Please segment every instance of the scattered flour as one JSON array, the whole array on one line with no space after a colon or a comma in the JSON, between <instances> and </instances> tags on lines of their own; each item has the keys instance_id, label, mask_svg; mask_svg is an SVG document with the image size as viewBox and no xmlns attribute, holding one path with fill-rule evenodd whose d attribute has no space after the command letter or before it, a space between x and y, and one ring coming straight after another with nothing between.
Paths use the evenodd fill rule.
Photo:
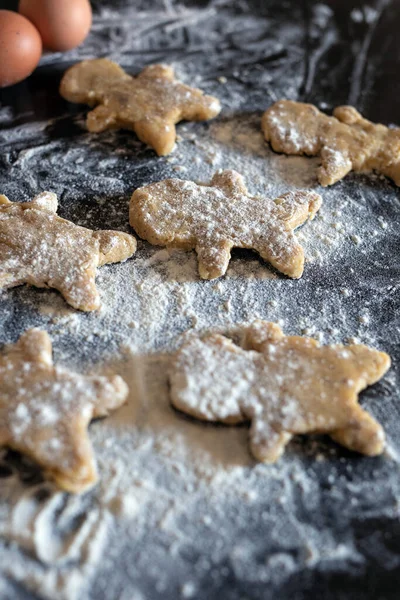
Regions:
<instances>
[{"instance_id":1,"label":"scattered flour","mask_svg":"<svg viewBox=\"0 0 400 600\"><path fill-rule=\"evenodd\" d=\"M0 294L0 341L15 341L23 330L33 326L45 328L53 339L56 363L81 372L119 373L131 387L128 403L106 420L93 423L90 429L101 479L94 491L76 497L63 494L41 479L40 472L24 458L5 451L0 455L0 595L3 600L24 599L24 589L48 600L198 598L223 596L226 587L237 581L248 590L267 588L279 598L286 581L307 571L336 573L348 565L363 577L372 560L397 565L398 556L391 544L393 524L400 514L398 463L390 458L363 460L347 455L326 440L295 438L277 465L255 464L247 449L247 428L205 425L185 417L171 409L167 376L173 350L180 344L180 333L210 329L226 332L257 317L281 323L287 333L307 333L328 344L354 338L394 354L400 342L400 325L394 308L399 296L399 285L388 265L398 253L400 204L393 185L376 176L355 176L321 192L316 179L318 160L274 154L261 135L260 118L267 105L282 97L297 99L306 68L299 46L304 38L300 10L295 4L288 24L278 26L270 12L231 15L229 3L216 0L201 8L186 8L167 1L149 20L148 6L135 2L117 9L105 5L96 15L88 42L64 56L67 62L105 54L136 73L144 65L160 60L172 63L179 78L221 98L224 113L212 123L178 125L179 140L171 157L157 159L129 132L88 135L81 115L58 114L52 120L14 121L11 112L1 108L1 193L26 200L46 189L59 195L61 216L87 227L128 231L128 202L135 188L172 176L207 184L216 169L234 169L243 174L250 193L271 197L299 188L317 190L323 197L323 206L313 221L295 233L307 256L304 278L294 282L271 271L256 254L246 250L234 251L226 276L216 281L200 281L194 253L161 249L139 241L137 255L123 264L103 267L96 280L103 301L101 311L84 315L69 308L56 291L16 288ZM386 429L392 456L397 456L400 427L393 417L399 382L396 364L385 380L365 395L364 402ZM315 75L319 49L328 49L337 38L327 7L316 10L316 32L321 39L311 57L310 73ZM381 543L370 543L378 515L380 519ZM44 56L43 66L61 61L61 55ZM204 55L201 61L187 60L188 52L199 53ZM221 53L221 30L230 45Z\"/></svg>"}]
</instances>

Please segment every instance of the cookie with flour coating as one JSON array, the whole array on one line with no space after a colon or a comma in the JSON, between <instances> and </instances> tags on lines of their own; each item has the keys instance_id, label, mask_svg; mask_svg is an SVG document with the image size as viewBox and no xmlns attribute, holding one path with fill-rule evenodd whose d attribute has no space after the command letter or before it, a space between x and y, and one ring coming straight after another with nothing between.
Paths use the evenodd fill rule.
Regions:
<instances>
[{"instance_id":1,"label":"cookie with flour coating","mask_svg":"<svg viewBox=\"0 0 400 600\"><path fill-rule=\"evenodd\" d=\"M291 155L320 156L321 162L317 175L321 186L332 185L347 175L350 171L363 172L376 171L392 179L396 185L400 186L400 128L389 128L384 125L373 123L364 118L353 106L340 106L334 109L333 116L326 115L312 105L288 100L280 100L267 109L262 118L262 130L266 139L275 151Z\"/></svg>"},{"instance_id":2,"label":"cookie with flour coating","mask_svg":"<svg viewBox=\"0 0 400 600\"><path fill-rule=\"evenodd\" d=\"M130 203L130 223L139 236L153 244L190 250L195 249L198 259L200 277L204 279L213 279L224 275L228 267L232 248L243 248L252 249L279 271L293 278L301 277L304 266L304 251L293 233L294 229L315 216L322 203L321 197L313 191L291 191L275 199L251 196L248 192L243 177L234 170L225 170L214 174L210 184L199 185L191 181L170 179L151 184L138 189L133 193Z\"/></svg>"},{"instance_id":3,"label":"cookie with flour coating","mask_svg":"<svg viewBox=\"0 0 400 600\"><path fill-rule=\"evenodd\" d=\"M320 346L316 340L306 337L286 336L277 324L257 320L249 327L243 327L244 347L240 347L222 335L210 334L203 338L192 336L177 353L170 374L172 404L178 409L192 416L206 421L228 423L250 422L250 447L255 459L266 462L275 462L283 452L286 445L295 434L325 433L347 448L372 457L383 452L385 440L383 428L358 404L358 395L362 390L378 381L390 367L389 355L363 345L348 345Z\"/></svg>"},{"instance_id":4,"label":"cookie with flour coating","mask_svg":"<svg viewBox=\"0 0 400 600\"><path fill-rule=\"evenodd\" d=\"M125 402L129 388L119 376L85 376L54 365L52 358L52 345L47 332L37 329L32 329L25 332L16 343L7 347L0 355L0 446L6 446L25 454L37 462L47 476L64 490L77 493L83 492L94 485L98 477L93 452L87 430L92 419L106 416Z\"/></svg>"},{"instance_id":5,"label":"cookie with flour coating","mask_svg":"<svg viewBox=\"0 0 400 600\"><path fill-rule=\"evenodd\" d=\"M49 192L43 192L28 203L11 202L4 196L0 194L0 289L14 287L25 283L37 287L47 287L57 289L70 305L83 311L91 311L100 308L100 296L95 284L96 268L109 263L121 262L132 256L136 250L136 241L133 236L119 231L105 230L94 231L77 225L57 215L57 196Z\"/></svg>"}]
</instances>

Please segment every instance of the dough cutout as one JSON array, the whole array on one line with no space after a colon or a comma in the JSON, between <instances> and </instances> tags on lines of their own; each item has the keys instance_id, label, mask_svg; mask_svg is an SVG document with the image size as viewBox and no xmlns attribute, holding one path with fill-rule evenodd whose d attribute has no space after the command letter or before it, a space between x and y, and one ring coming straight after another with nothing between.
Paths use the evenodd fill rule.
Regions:
<instances>
[{"instance_id":1,"label":"dough cutout","mask_svg":"<svg viewBox=\"0 0 400 600\"><path fill-rule=\"evenodd\" d=\"M184 85L175 79L174 72L170 66L159 64L151 65L142 70L137 77L133 77L125 72L119 65L107 59L94 59L80 62L66 71L60 84L60 93L68 102L83 103L96 107L87 116L87 127L90 132L100 132L110 129L129 129L134 131L140 140L154 149L159 156L168 154L172 151L176 138L175 124L182 120L195 121L208 120L218 115L221 109L219 100L212 96L204 95L201 90Z\"/></svg>"},{"instance_id":2,"label":"dough cutout","mask_svg":"<svg viewBox=\"0 0 400 600\"><path fill-rule=\"evenodd\" d=\"M100 298L95 284L96 268L108 263L121 262L133 255L136 250L136 241L133 236L119 231L105 230L94 231L77 225L57 215L57 196L49 192L43 192L28 203L11 202L4 196L0 196L0 289L17 286L25 283L38 287L47 287L57 289L71 306L82 311L90 311L98 309L100 305Z\"/></svg>"},{"instance_id":3,"label":"dough cutout","mask_svg":"<svg viewBox=\"0 0 400 600\"><path fill-rule=\"evenodd\" d=\"M265 462L275 462L283 452L286 445L294 434L325 433L347 448L369 456L379 455L383 452L385 440L383 429L358 403L358 395L362 390L378 381L390 367L390 359L388 355L363 345L349 345L319 346L316 340L307 337L285 336L279 326L273 323L257 321L249 327L243 327L245 338L244 349L222 335L212 334L202 338L194 337L185 343L177 354L170 375L172 405L181 411L202 420L232 424L250 421L250 449L255 458Z\"/></svg>"},{"instance_id":4,"label":"dough cutout","mask_svg":"<svg viewBox=\"0 0 400 600\"><path fill-rule=\"evenodd\" d=\"M304 252L293 233L293 229L304 223L308 218L312 219L322 204L321 196L311 191L293 191L274 199L249 196L242 176L233 169L215 173L209 185L198 185L193 182L176 179L169 179L140 188L133 193L130 204L130 223L139 236L153 244L190 250L195 249L198 257L199 273L202 279L213 279L224 275L229 265L231 249L235 247L252 249L279 271L293 278L301 277L304 266Z\"/></svg>"},{"instance_id":5,"label":"dough cutout","mask_svg":"<svg viewBox=\"0 0 400 600\"><path fill-rule=\"evenodd\" d=\"M46 476L51 479L62 489L70 492L79 493L89 489L97 480L97 471L87 428L92 419L106 416L125 402L129 388L119 376L84 376L53 365L51 342L47 332L37 329L32 329L25 332L15 344L8 346L0 356L0 446L9 447L30 457L43 469Z\"/></svg>"},{"instance_id":6,"label":"dough cutout","mask_svg":"<svg viewBox=\"0 0 400 600\"><path fill-rule=\"evenodd\" d=\"M321 186L332 185L344 177L351 171L361 172L376 171L392 179L400 187L400 128L391 129L381 124L376 124L364 119L356 109L350 106L340 106L334 109L332 118L321 112L314 105L285 100L280 100L271 106L262 116L262 130L266 140L270 142L274 151L292 155L320 156L321 162L317 175Z\"/></svg>"}]
</instances>

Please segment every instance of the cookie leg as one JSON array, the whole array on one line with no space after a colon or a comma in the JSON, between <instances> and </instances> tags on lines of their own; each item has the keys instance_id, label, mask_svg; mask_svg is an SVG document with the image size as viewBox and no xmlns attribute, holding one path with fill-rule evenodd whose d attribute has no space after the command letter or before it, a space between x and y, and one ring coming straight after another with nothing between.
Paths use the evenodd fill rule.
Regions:
<instances>
[{"instance_id":1,"label":"cookie leg","mask_svg":"<svg viewBox=\"0 0 400 600\"><path fill-rule=\"evenodd\" d=\"M133 128L140 140L154 149L156 153L160 156L166 155L170 153L175 146L176 132L174 123L155 118L148 118L134 123Z\"/></svg>"},{"instance_id":2,"label":"cookie leg","mask_svg":"<svg viewBox=\"0 0 400 600\"><path fill-rule=\"evenodd\" d=\"M370 456L376 456L383 452L385 444L385 437L383 429L368 413L358 406L352 419L353 424L345 428L329 433L332 439L351 450Z\"/></svg>"},{"instance_id":3,"label":"cookie leg","mask_svg":"<svg viewBox=\"0 0 400 600\"><path fill-rule=\"evenodd\" d=\"M99 266L106 264L123 261L133 255L136 250L137 243L134 237L128 234L122 232L109 230L102 230L94 232L93 236L99 240Z\"/></svg>"},{"instance_id":4,"label":"cookie leg","mask_svg":"<svg viewBox=\"0 0 400 600\"><path fill-rule=\"evenodd\" d=\"M274 430L266 421L260 418L254 418L250 430L250 448L251 452L256 459L262 462L269 463L274 463L281 456L284 451L285 447L292 437L292 434L284 431L279 432Z\"/></svg>"},{"instance_id":5,"label":"cookie leg","mask_svg":"<svg viewBox=\"0 0 400 600\"><path fill-rule=\"evenodd\" d=\"M80 493L91 487L98 479L92 448L87 434L86 425L74 424L76 429L70 433L70 439L62 441L66 444L64 447L63 461L54 462L54 469L52 465L46 465L45 469L47 476L53 480L58 486L66 491L74 493ZM63 463L68 465L64 467L60 467Z\"/></svg>"},{"instance_id":6,"label":"cookie leg","mask_svg":"<svg viewBox=\"0 0 400 600\"><path fill-rule=\"evenodd\" d=\"M231 256L232 243L226 240L219 243L204 245L206 244L198 244L196 247L196 251L198 258L198 265L200 277L204 279L213 279L224 275L228 267Z\"/></svg>"},{"instance_id":7,"label":"cookie leg","mask_svg":"<svg viewBox=\"0 0 400 600\"><path fill-rule=\"evenodd\" d=\"M323 147L320 154L321 160L321 165L318 170L318 179L321 185L325 187L335 183L347 175L352 170L353 166L351 160L344 151L331 147Z\"/></svg>"},{"instance_id":8,"label":"cookie leg","mask_svg":"<svg viewBox=\"0 0 400 600\"><path fill-rule=\"evenodd\" d=\"M84 311L90 311L97 310L100 306L100 299L98 291L95 284L94 277L86 276L88 277L82 276L76 278L70 282L68 286L62 284L58 286L54 285L50 286L58 290L62 295L67 303L71 305L73 308Z\"/></svg>"},{"instance_id":9,"label":"cookie leg","mask_svg":"<svg viewBox=\"0 0 400 600\"><path fill-rule=\"evenodd\" d=\"M279 271L292 278L300 278L303 272L304 266L304 252L302 246L297 242L293 233L289 230L283 232L279 230L276 234L276 240L267 245L264 242L254 243L253 248L259 253L261 257L272 265ZM270 237L273 239L273 232Z\"/></svg>"},{"instance_id":10,"label":"cookie leg","mask_svg":"<svg viewBox=\"0 0 400 600\"><path fill-rule=\"evenodd\" d=\"M95 133L102 132L109 129L116 127L117 123L117 119L115 113L110 110L110 109L103 105L98 105L95 109L88 113L86 123L88 130Z\"/></svg>"},{"instance_id":11,"label":"cookie leg","mask_svg":"<svg viewBox=\"0 0 400 600\"><path fill-rule=\"evenodd\" d=\"M386 176L392 179L397 186L400 186L400 162L399 162L382 169L382 173Z\"/></svg>"}]
</instances>

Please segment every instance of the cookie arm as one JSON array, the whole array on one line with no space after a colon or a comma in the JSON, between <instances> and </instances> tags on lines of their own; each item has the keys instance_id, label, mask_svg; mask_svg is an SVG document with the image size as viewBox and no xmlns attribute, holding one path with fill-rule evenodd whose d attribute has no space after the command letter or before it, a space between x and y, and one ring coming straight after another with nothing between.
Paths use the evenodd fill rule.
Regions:
<instances>
[{"instance_id":1,"label":"cookie arm","mask_svg":"<svg viewBox=\"0 0 400 600\"><path fill-rule=\"evenodd\" d=\"M348 153L347 148L341 148L332 143L328 146L324 145L321 150L320 155L321 161L321 165L318 169L317 174L320 184L324 187L331 185L335 183L344 177L353 169L353 165Z\"/></svg>"},{"instance_id":2,"label":"cookie arm","mask_svg":"<svg viewBox=\"0 0 400 600\"><path fill-rule=\"evenodd\" d=\"M285 194L274 200L274 215L281 221L285 222L290 229L294 229L302 224L308 219L312 220L320 208L322 203L322 199L320 195L311 191L294 191Z\"/></svg>"},{"instance_id":3,"label":"cookie arm","mask_svg":"<svg viewBox=\"0 0 400 600\"><path fill-rule=\"evenodd\" d=\"M180 120L183 119L196 121L197 120L207 120L215 117L221 112L221 106L219 100L215 97L203 94L201 90L190 88L185 86L187 91L185 92L190 95L187 100L180 107Z\"/></svg>"},{"instance_id":4,"label":"cookie arm","mask_svg":"<svg viewBox=\"0 0 400 600\"><path fill-rule=\"evenodd\" d=\"M12 351L17 352L22 355L23 360L30 362L35 362L50 365L52 364L52 344L49 336L46 331L34 328L24 332L14 346Z\"/></svg>"},{"instance_id":5,"label":"cookie arm","mask_svg":"<svg viewBox=\"0 0 400 600\"><path fill-rule=\"evenodd\" d=\"M259 320L255 320L246 330L244 340L244 348L261 352L272 343L273 344L279 342L284 336L281 328L276 323Z\"/></svg>"},{"instance_id":6,"label":"cookie arm","mask_svg":"<svg viewBox=\"0 0 400 600\"><path fill-rule=\"evenodd\" d=\"M58 290L64 298L73 308L87 312L97 310L100 306L100 297L95 282L95 268L90 267L86 272L80 272L74 275L72 275L67 284L64 280L60 282L52 282L51 287Z\"/></svg>"},{"instance_id":7,"label":"cookie arm","mask_svg":"<svg viewBox=\"0 0 400 600\"><path fill-rule=\"evenodd\" d=\"M346 346L346 350L351 353L354 368L358 377L357 393L369 386L374 384L380 380L389 369L391 364L391 360L389 355L385 353L361 344Z\"/></svg>"},{"instance_id":8,"label":"cookie arm","mask_svg":"<svg viewBox=\"0 0 400 600\"><path fill-rule=\"evenodd\" d=\"M351 125L358 123L370 124L370 122L362 117L362 116L354 107L347 105L343 105L335 108L333 112L333 116L341 122L346 124Z\"/></svg>"},{"instance_id":9,"label":"cookie arm","mask_svg":"<svg viewBox=\"0 0 400 600\"><path fill-rule=\"evenodd\" d=\"M389 129L384 147L376 157L378 163L375 167L376 169L386 176L392 179L397 186L400 186L400 128L395 129Z\"/></svg>"},{"instance_id":10,"label":"cookie arm","mask_svg":"<svg viewBox=\"0 0 400 600\"><path fill-rule=\"evenodd\" d=\"M93 409L93 418L104 417L108 415L113 410L117 409L125 403L128 393L128 386L122 378L118 376L109 377L99 376L92 376L91 381L94 388L94 394L95 399Z\"/></svg>"},{"instance_id":11,"label":"cookie arm","mask_svg":"<svg viewBox=\"0 0 400 600\"><path fill-rule=\"evenodd\" d=\"M1 194L0 195L0 205L6 205L11 204L11 202L5 195Z\"/></svg>"},{"instance_id":12,"label":"cookie arm","mask_svg":"<svg viewBox=\"0 0 400 600\"><path fill-rule=\"evenodd\" d=\"M57 195L51 192L46 191L39 194L34 197L31 203L32 206L37 206L55 214L57 212L58 204Z\"/></svg>"},{"instance_id":13,"label":"cookie arm","mask_svg":"<svg viewBox=\"0 0 400 600\"><path fill-rule=\"evenodd\" d=\"M88 131L95 133L99 133L117 127L118 123L117 116L111 109L103 105L99 105L87 114L86 124Z\"/></svg>"}]
</instances>

